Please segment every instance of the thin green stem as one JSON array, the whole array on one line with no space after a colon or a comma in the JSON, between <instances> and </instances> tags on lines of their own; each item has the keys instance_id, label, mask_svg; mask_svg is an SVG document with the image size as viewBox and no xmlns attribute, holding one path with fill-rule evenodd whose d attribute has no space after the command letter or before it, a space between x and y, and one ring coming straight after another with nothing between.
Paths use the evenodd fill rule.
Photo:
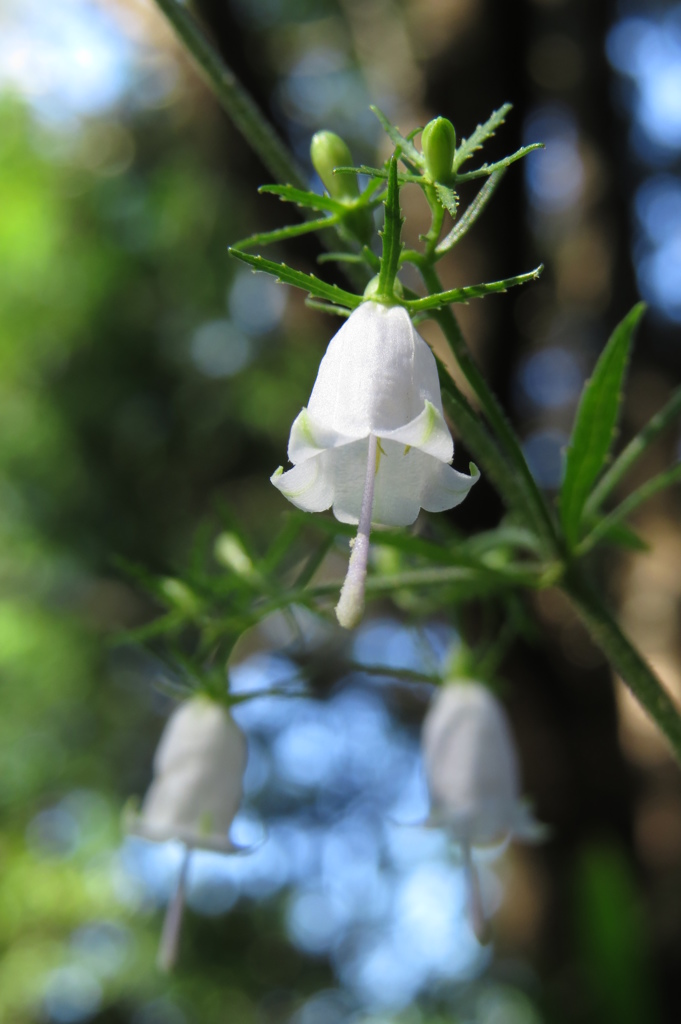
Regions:
<instances>
[{"instance_id":1,"label":"thin green stem","mask_svg":"<svg viewBox=\"0 0 681 1024\"><path fill-rule=\"evenodd\" d=\"M591 589L582 576L573 569L562 585L580 617L587 627L592 637L612 666L668 740L677 759L681 764L681 713L657 677L620 629L608 610L602 605L599 598Z\"/></svg>"},{"instance_id":2,"label":"thin green stem","mask_svg":"<svg viewBox=\"0 0 681 1024\"><path fill-rule=\"evenodd\" d=\"M511 508L515 508L540 536L553 556L560 554L560 544L556 528L547 505L533 478L514 433L507 421L504 412L471 357L457 321L450 308L444 308L433 315L442 330L464 375L473 389L481 404L483 410L510 460L512 468L507 468L503 475L504 479L502 494ZM421 269L425 284L432 291L442 291L442 284L435 268L424 264ZM512 487L507 486L511 477L515 478ZM497 485L502 484L499 478Z\"/></svg>"},{"instance_id":3,"label":"thin green stem","mask_svg":"<svg viewBox=\"0 0 681 1024\"><path fill-rule=\"evenodd\" d=\"M423 257L430 262L434 259L433 255L440 236L444 219L444 209L437 199L436 191L431 185L423 189L431 211L431 226L426 235L422 236L425 246Z\"/></svg>"},{"instance_id":4,"label":"thin green stem","mask_svg":"<svg viewBox=\"0 0 681 1024\"><path fill-rule=\"evenodd\" d=\"M681 413L681 388L677 388L667 403L632 440L622 451L595 487L585 506L585 518L593 517L597 514L603 503L624 478L636 462L657 438Z\"/></svg>"},{"instance_id":5,"label":"thin green stem","mask_svg":"<svg viewBox=\"0 0 681 1024\"><path fill-rule=\"evenodd\" d=\"M305 175L285 145L275 132L250 95L244 88L213 45L209 41L185 6L175 0L154 0L161 10L182 42L192 55L200 73L238 129L251 146L264 165L277 181L293 185L306 190L308 185Z\"/></svg>"}]
</instances>

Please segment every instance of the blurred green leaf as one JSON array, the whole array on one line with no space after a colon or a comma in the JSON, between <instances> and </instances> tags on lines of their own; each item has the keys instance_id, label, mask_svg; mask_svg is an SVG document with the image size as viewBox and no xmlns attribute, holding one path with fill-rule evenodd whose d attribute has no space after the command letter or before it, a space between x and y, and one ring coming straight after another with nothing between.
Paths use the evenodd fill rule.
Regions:
<instances>
[{"instance_id":1,"label":"blurred green leaf","mask_svg":"<svg viewBox=\"0 0 681 1024\"><path fill-rule=\"evenodd\" d=\"M659 1018L650 971L650 941L636 880L632 868L623 851L613 845L595 844L583 849L576 866L574 912L580 964L588 985L594 1011L592 1019L615 1024L656 1024Z\"/></svg>"}]
</instances>

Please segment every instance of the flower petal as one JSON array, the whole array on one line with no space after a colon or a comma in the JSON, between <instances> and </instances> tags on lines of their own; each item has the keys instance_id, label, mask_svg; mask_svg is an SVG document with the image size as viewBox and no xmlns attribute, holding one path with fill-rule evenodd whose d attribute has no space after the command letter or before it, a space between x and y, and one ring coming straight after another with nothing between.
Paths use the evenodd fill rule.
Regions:
<instances>
[{"instance_id":1,"label":"flower petal","mask_svg":"<svg viewBox=\"0 0 681 1024\"><path fill-rule=\"evenodd\" d=\"M324 459L325 452L315 457L307 459L285 473L281 466L270 478L271 483L280 490L285 497L300 509L311 512L324 511L332 505L334 491L332 480L325 470Z\"/></svg>"},{"instance_id":2,"label":"flower petal","mask_svg":"<svg viewBox=\"0 0 681 1024\"><path fill-rule=\"evenodd\" d=\"M421 506L428 512L438 512L455 507L464 500L471 488L480 477L480 472L474 465L470 476L459 472L452 467L441 463L435 463L426 486L421 494Z\"/></svg>"},{"instance_id":3,"label":"flower petal","mask_svg":"<svg viewBox=\"0 0 681 1024\"><path fill-rule=\"evenodd\" d=\"M420 415L403 426L389 432L384 432L380 435L381 439L393 440L407 446L415 448L445 463L450 463L453 457L454 448L452 438L441 411L427 399Z\"/></svg>"},{"instance_id":4,"label":"flower petal","mask_svg":"<svg viewBox=\"0 0 681 1024\"><path fill-rule=\"evenodd\" d=\"M322 360L308 406L309 412L316 424L351 438L359 439L371 433L378 435L397 429L420 415L427 399L442 413L439 383L435 359L427 344L416 331L406 310L399 306L387 307L371 301L360 304L332 339Z\"/></svg>"},{"instance_id":5,"label":"flower petal","mask_svg":"<svg viewBox=\"0 0 681 1024\"><path fill-rule=\"evenodd\" d=\"M292 424L288 448L288 457L292 464L296 465L319 454L325 450L350 443L354 440L313 419L308 409L303 408Z\"/></svg>"}]
</instances>

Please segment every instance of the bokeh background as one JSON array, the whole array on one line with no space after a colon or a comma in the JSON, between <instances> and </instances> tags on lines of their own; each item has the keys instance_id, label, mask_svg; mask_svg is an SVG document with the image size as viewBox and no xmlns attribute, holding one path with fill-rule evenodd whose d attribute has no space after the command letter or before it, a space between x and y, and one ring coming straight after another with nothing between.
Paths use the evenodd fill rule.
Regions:
<instances>
[{"instance_id":1,"label":"bokeh background","mask_svg":"<svg viewBox=\"0 0 681 1024\"><path fill-rule=\"evenodd\" d=\"M133 1024L578 1024L670 1024L681 1016L681 784L665 746L621 689L560 597L550 592L528 605L538 629L510 652L503 666L504 693L518 739L526 789L553 832L543 847L509 849L502 866L483 866L490 899L499 902L493 947L479 948L465 922L462 871L440 835L412 827L426 811L417 730L430 690L361 673L362 662L433 671L458 636L446 614L414 626L388 602L376 608L341 655L335 634L321 631L324 656L303 665L280 653L276 624L249 640L231 668L236 691L290 687L291 697L253 699L237 711L251 743L246 802L234 832L244 842L267 838L249 858L195 857L180 971L167 979L153 965L162 912L178 872L180 850L125 839L119 822L124 802L148 786L153 750L172 703L160 682L173 670L158 647L115 643L121 630L148 623L160 610L125 565L172 577L182 573L198 536L215 537L225 506L258 546L266 544L286 506L267 480L284 455L290 421L307 398L320 355L336 326L292 295L230 262L226 246L249 233L281 225L282 205L255 192L269 177L203 86L150 0L1 0L0 31L0 1018L3 1024L102 1022ZM387 149L367 104L374 101L405 131L444 113L464 136L507 99L515 107L489 158L541 139L548 147L511 170L481 223L446 263L449 286L500 278L546 263L540 284L461 309L461 320L473 349L518 427L539 484L554 489L579 390L614 323L641 295L649 304L630 374L622 437L630 436L665 401L681 370L681 4L627 0L199 0L194 5L223 53L309 172L308 139L322 126L343 134L359 161L375 162ZM681 695L679 494L667 494L640 514L636 524L652 551L604 559L599 574L626 627L676 695ZM494 526L501 508L482 482L451 520L463 530ZM647 460L646 475L678 459L679 435L671 431ZM317 243L300 240L286 249L287 262L313 269ZM402 200L414 236L426 216L419 193L406 188Z\"/></svg>"}]
</instances>

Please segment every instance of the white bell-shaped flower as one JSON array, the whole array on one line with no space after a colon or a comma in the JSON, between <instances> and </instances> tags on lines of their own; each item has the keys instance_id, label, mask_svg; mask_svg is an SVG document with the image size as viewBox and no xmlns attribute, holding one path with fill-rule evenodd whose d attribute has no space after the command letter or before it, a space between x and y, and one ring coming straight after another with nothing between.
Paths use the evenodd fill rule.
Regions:
<instances>
[{"instance_id":1,"label":"white bell-shaped flower","mask_svg":"<svg viewBox=\"0 0 681 1024\"><path fill-rule=\"evenodd\" d=\"M519 768L512 733L503 707L487 687L478 682L463 680L443 686L436 694L424 720L422 732L422 750L431 803L430 825L443 828L462 849L468 877L470 918L475 932L482 941L486 934L486 912L472 855L473 848L504 844L511 837L533 842L541 839L545 832L521 797Z\"/></svg>"},{"instance_id":2,"label":"white bell-shaped flower","mask_svg":"<svg viewBox=\"0 0 681 1024\"><path fill-rule=\"evenodd\" d=\"M224 706L203 696L195 696L183 703L173 712L166 725L154 757L154 778L144 800L140 814L132 824L132 830L143 837L158 841L177 839L189 846L229 853L236 848L227 834L241 802L247 755L246 739Z\"/></svg>"},{"instance_id":3,"label":"white bell-shaped flower","mask_svg":"<svg viewBox=\"0 0 681 1024\"><path fill-rule=\"evenodd\" d=\"M154 760L154 778L144 800L140 814L127 822L130 831L145 838L157 841L177 840L185 844L185 853L174 896L169 903L163 927L158 957L158 968L167 971L174 966L178 954L183 914L186 882L192 850L199 848L228 853L238 849L229 839L229 830L242 798L247 752L245 737L225 707L203 696L194 696L179 706L169 718L158 746Z\"/></svg>"},{"instance_id":4,"label":"white bell-shaped flower","mask_svg":"<svg viewBox=\"0 0 681 1024\"><path fill-rule=\"evenodd\" d=\"M477 468L471 477L452 469L453 441L444 419L436 362L430 348L415 329L405 308L368 301L361 304L333 337L322 360L308 405L292 425L288 453L293 468L286 472L280 467L271 478L274 485L293 503L305 511L321 511L331 508L340 522L360 524L348 575L337 611L340 624L352 627L361 615L371 525L405 526L414 522L421 508L435 513L459 505L479 476Z\"/></svg>"}]
</instances>

